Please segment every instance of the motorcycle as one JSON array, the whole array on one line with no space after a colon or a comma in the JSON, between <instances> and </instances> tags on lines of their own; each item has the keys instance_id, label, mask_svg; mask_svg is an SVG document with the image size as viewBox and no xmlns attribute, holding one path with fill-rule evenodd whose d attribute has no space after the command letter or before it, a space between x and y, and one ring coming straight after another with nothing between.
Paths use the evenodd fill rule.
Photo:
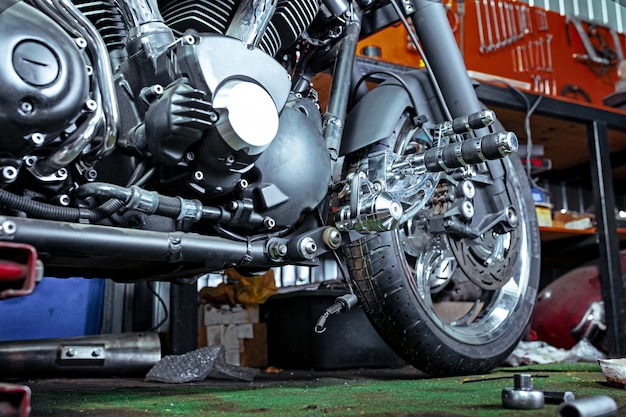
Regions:
<instances>
[{"instance_id":1,"label":"motorcycle","mask_svg":"<svg viewBox=\"0 0 626 417\"><path fill-rule=\"evenodd\" d=\"M519 144L514 133L503 130L494 113L479 103L441 3L434 0L39 0L0 0L0 63L0 129L5 133L0 143L0 232L2 297L17 295L9 283L18 276L34 277L42 265L47 276L106 277L117 281L156 280L180 282L229 267L249 276L283 265L315 266L326 256L341 264L350 292L336 301L317 325L321 331L328 316L359 303L383 339L407 362L432 375L482 374L499 365L522 337L534 305L539 275L539 236L533 201L524 169L515 154ZM398 72L377 68L367 72L368 61L355 58L357 41L398 21L406 25L428 69ZM313 78L322 72L333 75L326 109L322 109Z\"/></svg>"}]
</instances>

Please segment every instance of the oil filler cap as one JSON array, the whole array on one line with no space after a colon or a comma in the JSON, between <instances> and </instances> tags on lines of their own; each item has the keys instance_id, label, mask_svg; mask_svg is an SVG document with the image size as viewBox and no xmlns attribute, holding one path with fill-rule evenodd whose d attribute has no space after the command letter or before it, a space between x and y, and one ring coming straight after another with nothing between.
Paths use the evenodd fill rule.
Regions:
<instances>
[{"instance_id":1,"label":"oil filler cap","mask_svg":"<svg viewBox=\"0 0 626 417\"><path fill-rule=\"evenodd\" d=\"M58 58L54 52L47 46L39 42L31 40L26 40L18 44L13 53L13 66L16 72L25 82L34 86L44 86L50 84L56 80L60 71Z\"/></svg>"}]
</instances>

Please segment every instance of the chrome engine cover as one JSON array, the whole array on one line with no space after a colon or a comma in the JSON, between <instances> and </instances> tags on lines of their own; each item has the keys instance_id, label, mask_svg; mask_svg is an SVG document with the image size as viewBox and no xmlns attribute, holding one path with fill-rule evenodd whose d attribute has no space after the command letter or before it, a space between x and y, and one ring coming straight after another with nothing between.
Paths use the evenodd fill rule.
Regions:
<instances>
[{"instance_id":1,"label":"chrome engine cover","mask_svg":"<svg viewBox=\"0 0 626 417\"><path fill-rule=\"evenodd\" d=\"M3 133L0 142L0 152L19 158L57 138L59 134L71 126L72 122L79 116L89 97L89 79L87 68L80 45L84 45L85 40L73 39L57 24L41 12L24 2L17 2L11 5L9 1L3 0L0 4L0 60L2 67L0 74L0 109L0 129Z\"/></svg>"}]
</instances>

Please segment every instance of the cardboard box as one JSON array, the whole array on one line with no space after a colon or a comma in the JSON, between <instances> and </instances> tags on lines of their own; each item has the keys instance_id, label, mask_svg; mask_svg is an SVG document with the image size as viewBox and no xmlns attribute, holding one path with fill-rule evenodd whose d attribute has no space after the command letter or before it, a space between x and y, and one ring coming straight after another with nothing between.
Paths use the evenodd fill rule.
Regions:
<instances>
[{"instance_id":1,"label":"cardboard box","mask_svg":"<svg viewBox=\"0 0 626 417\"><path fill-rule=\"evenodd\" d=\"M535 207L538 221L538 225L542 227L552 227L553 225L552 218L551 205L542 203L535 203Z\"/></svg>"},{"instance_id":2,"label":"cardboard box","mask_svg":"<svg viewBox=\"0 0 626 417\"><path fill-rule=\"evenodd\" d=\"M263 368L268 366L267 328L265 323L254 323L251 325L252 329L253 337L240 339L240 365L255 368Z\"/></svg>"},{"instance_id":3,"label":"cardboard box","mask_svg":"<svg viewBox=\"0 0 626 417\"><path fill-rule=\"evenodd\" d=\"M245 323L243 324L223 324L207 326L200 326L198 330L198 347L218 345L223 345L225 349L226 362L230 364L257 368L266 367L268 362L267 343L267 332L265 323Z\"/></svg>"},{"instance_id":4,"label":"cardboard box","mask_svg":"<svg viewBox=\"0 0 626 417\"><path fill-rule=\"evenodd\" d=\"M200 314L199 323L205 326L234 324L257 323L259 322L259 309L248 309L238 306L234 307L226 306L223 308L217 308L212 305L200 305Z\"/></svg>"}]
</instances>

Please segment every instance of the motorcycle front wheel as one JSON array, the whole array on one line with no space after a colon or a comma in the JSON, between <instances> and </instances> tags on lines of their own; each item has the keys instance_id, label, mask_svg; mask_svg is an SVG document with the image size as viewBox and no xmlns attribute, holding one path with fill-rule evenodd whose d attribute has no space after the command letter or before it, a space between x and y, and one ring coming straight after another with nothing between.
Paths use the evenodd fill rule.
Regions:
<instances>
[{"instance_id":1,"label":"motorcycle front wheel","mask_svg":"<svg viewBox=\"0 0 626 417\"><path fill-rule=\"evenodd\" d=\"M502 174L502 181L513 204L517 219L517 227L505 232L496 228L474 239L439 233L429 233L428 219L415 217L393 231L366 236L345 246L344 251L353 286L372 325L392 349L408 363L433 376L467 375L484 373L500 365L516 346L525 333L534 305L539 281L540 247L537 219L528 180L518 157L512 156L489 164ZM395 153L407 152L409 140L399 133L396 137L386 139L382 146L394 148ZM492 206L490 189L477 186L474 201L477 205ZM348 162L354 166L361 164L363 153L348 155Z\"/></svg>"}]
</instances>

